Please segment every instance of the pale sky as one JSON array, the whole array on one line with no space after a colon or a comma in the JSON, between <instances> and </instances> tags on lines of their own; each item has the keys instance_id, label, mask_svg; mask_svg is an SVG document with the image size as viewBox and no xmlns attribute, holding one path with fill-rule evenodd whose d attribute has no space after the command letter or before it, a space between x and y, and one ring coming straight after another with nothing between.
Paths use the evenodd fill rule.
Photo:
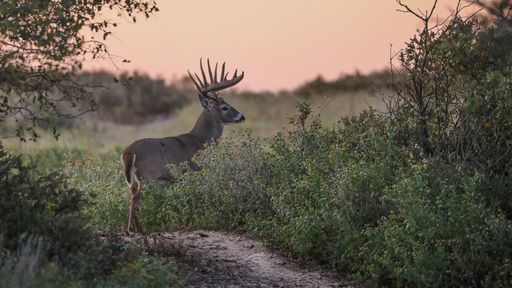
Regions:
<instances>
[{"instance_id":1,"label":"pale sky","mask_svg":"<svg viewBox=\"0 0 512 288\"><path fill-rule=\"evenodd\" d=\"M120 56L116 63L122 71L136 70L169 80L185 75L188 69L198 71L199 57L227 62L229 69L238 68L244 70L246 77L239 86L244 89L265 90L292 89L320 74L327 79L334 79L343 73L351 73L357 70L365 73L385 68L389 61L391 43L395 52L404 46L404 42L420 27L418 20L411 15L397 12L398 4L393 0L261 0L257 1L239 0L217 0L213 1L197 0L157 0L160 11L147 20L140 16L136 24L128 24L123 19L111 38L106 42L112 54ZM456 6L457 0L438 0L437 15L446 15ZM422 0L402 0L410 6L424 10L432 6L432 1ZM115 70L110 62L87 62L85 66L87 70L101 68ZM122 63L123 58L131 59L131 63Z\"/></svg>"}]
</instances>

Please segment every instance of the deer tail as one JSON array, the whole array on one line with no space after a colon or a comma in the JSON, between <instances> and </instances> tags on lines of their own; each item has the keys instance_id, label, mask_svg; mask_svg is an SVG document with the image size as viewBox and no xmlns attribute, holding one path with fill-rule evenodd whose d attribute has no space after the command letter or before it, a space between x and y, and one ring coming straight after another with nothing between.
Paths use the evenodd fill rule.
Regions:
<instances>
[{"instance_id":1,"label":"deer tail","mask_svg":"<svg viewBox=\"0 0 512 288\"><path fill-rule=\"evenodd\" d=\"M131 186L134 179L132 179L133 171L136 158L136 155L132 152L124 152L121 156L121 161L124 175L129 186Z\"/></svg>"}]
</instances>

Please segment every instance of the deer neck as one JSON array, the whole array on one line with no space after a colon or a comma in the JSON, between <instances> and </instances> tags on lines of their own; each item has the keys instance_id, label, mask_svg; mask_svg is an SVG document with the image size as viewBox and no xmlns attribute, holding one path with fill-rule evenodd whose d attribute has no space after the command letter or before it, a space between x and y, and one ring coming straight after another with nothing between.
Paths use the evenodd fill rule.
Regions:
<instances>
[{"instance_id":1,"label":"deer neck","mask_svg":"<svg viewBox=\"0 0 512 288\"><path fill-rule=\"evenodd\" d=\"M214 114L209 111L205 109L201 114L196 122L194 127L189 134L195 137L203 143L203 144L214 141L216 142L221 136L223 132L224 125Z\"/></svg>"}]
</instances>

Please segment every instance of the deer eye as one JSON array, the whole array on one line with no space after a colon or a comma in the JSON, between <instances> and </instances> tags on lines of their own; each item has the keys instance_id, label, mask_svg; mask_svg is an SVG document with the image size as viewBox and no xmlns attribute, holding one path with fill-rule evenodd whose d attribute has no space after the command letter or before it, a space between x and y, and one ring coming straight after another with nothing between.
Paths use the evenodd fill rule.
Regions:
<instances>
[{"instance_id":1,"label":"deer eye","mask_svg":"<svg viewBox=\"0 0 512 288\"><path fill-rule=\"evenodd\" d=\"M222 109L220 110L227 111L228 109L228 107L224 106L220 108Z\"/></svg>"}]
</instances>

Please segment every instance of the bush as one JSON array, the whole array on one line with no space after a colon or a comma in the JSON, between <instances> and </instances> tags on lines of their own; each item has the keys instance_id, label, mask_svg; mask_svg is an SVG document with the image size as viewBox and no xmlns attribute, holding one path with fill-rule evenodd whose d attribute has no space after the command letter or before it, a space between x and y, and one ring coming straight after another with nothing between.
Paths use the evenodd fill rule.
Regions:
<instances>
[{"instance_id":1,"label":"bush","mask_svg":"<svg viewBox=\"0 0 512 288\"><path fill-rule=\"evenodd\" d=\"M385 120L371 112L365 114L358 120L346 120L333 129L323 128L316 119L309 125L303 125L304 121L294 121L298 128L287 135L278 135L271 143L270 160L271 179L270 186L267 190L276 213L265 227L265 235L273 237L276 242L301 256L323 259L333 265L345 265L349 259L340 259L350 248L340 246L339 242L346 241L366 225L376 223L379 218L386 214L386 207L379 197L394 180L393 173L401 153L393 152L392 139L386 133L380 134L379 126L385 130ZM305 118L300 116L293 119Z\"/></svg>"},{"instance_id":2,"label":"bush","mask_svg":"<svg viewBox=\"0 0 512 288\"><path fill-rule=\"evenodd\" d=\"M74 181L68 181L69 174L62 172L56 172L45 174L36 169L35 163L24 164L20 156L7 155L0 145L0 286L21 287L55 287L59 286L88 287L96 286L101 287L142 287L161 287L168 285L179 284L175 276L174 264L167 259L147 256L128 246L115 235L101 237L92 230L87 214L94 215L90 211L96 211L88 200L92 194L87 195L72 185ZM131 277L124 277L128 270Z\"/></svg>"},{"instance_id":3,"label":"bush","mask_svg":"<svg viewBox=\"0 0 512 288\"><path fill-rule=\"evenodd\" d=\"M512 97L512 48L512 21L496 21L492 27L483 28L476 19L462 19L458 14L462 11L457 10L452 18L447 19L444 25L431 29L430 17L414 14L423 21L423 29L409 41L398 56L399 68L393 71L393 84L394 92L391 99L390 114L397 128L397 137L404 146L420 148L421 157L438 156L455 163L466 162L482 173L487 174L491 173L498 178L510 174L512 159L512 150L509 145L512 141Z\"/></svg>"},{"instance_id":4,"label":"bush","mask_svg":"<svg viewBox=\"0 0 512 288\"><path fill-rule=\"evenodd\" d=\"M7 155L0 145L0 235L2 235L4 248L11 250L16 250L21 236L25 234L36 234L48 240L52 245L48 247L50 254L64 261L70 249L81 250L92 234L84 232L86 223L80 212L85 200L79 191L68 186L63 175L59 173L52 173L45 175L36 175L33 166L24 165L20 157Z\"/></svg>"},{"instance_id":5,"label":"bush","mask_svg":"<svg viewBox=\"0 0 512 288\"><path fill-rule=\"evenodd\" d=\"M70 184L84 192L85 197L88 199L88 204L84 206L82 210L89 220L90 225L97 229L113 231L123 231L126 227L128 211L128 202L130 198L130 193L123 175L120 171L120 158L121 152L117 148L116 150L95 155L89 153L85 153L80 157L75 157L70 154L64 162Z\"/></svg>"},{"instance_id":6,"label":"bush","mask_svg":"<svg viewBox=\"0 0 512 288\"><path fill-rule=\"evenodd\" d=\"M266 172L263 148L260 141L247 134L230 139L225 139L216 147L211 146L201 152L193 159L202 169L198 172L191 171L187 164L172 168L173 173L181 180L177 183L172 185L162 194L152 193L153 191L145 195L141 216L141 221L145 225L157 225L167 228L199 227L208 228L234 229L238 227L243 227L247 221L253 221L249 216L267 213L268 204L265 195ZM156 219L150 215L155 213L159 215Z\"/></svg>"},{"instance_id":7,"label":"bush","mask_svg":"<svg viewBox=\"0 0 512 288\"><path fill-rule=\"evenodd\" d=\"M177 270L176 264L172 258L152 255L140 251L128 258L116 260L123 260L109 275L94 275L93 278L81 279L70 270L44 259L40 240L29 239L16 255L3 255L0 258L0 287L7 287L99 287L183 287L182 281L176 276Z\"/></svg>"},{"instance_id":8,"label":"bush","mask_svg":"<svg viewBox=\"0 0 512 288\"><path fill-rule=\"evenodd\" d=\"M154 79L146 75L135 72L134 74L123 73L116 78L114 75L104 71L96 72L84 72L78 76L78 81L86 83L91 83L95 85L91 90L96 96L95 100L99 108L99 115L100 119L122 124L141 124L155 119L159 117L167 116L174 112L178 109L183 107L196 97L192 89L184 89L180 87L180 83L167 84L163 79L158 78Z\"/></svg>"},{"instance_id":9,"label":"bush","mask_svg":"<svg viewBox=\"0 0 512 288\"><path fill-rule=\"evenodd\" d=\"M351 92L364 90L384 89L391 78L389 71L384 71L374 72L367 75L364 75L357 71L353 74L343 75L332 81L326 81L320 76L302 85L293 91L297 95L310 100L313 96L335 94L341 92Z\"/></svg>"},{"instance_id":10,"label":"bush","mask_svg":"<svg viewBox=\"0 0 512 288\"><path fill-rule=\"evenodd\" d=\"M387 194L385 200L393 208L389 216L381 219L377 227L367 227L364 232L368 240L359 250L361 267L361 273L367 278L373 279L392 280L397 286L436 287L472 287L509 286L511 279L512 265L510 261L512 254L512 223L505 218L503 214L487 206L482 191L486 191L484 176L474 175L462 167L453 167L436 160L430 160L413 166L411 170L406 172Z\"/></svg>"},{"instance_id":11,"label":"bush","mask_svg":"<svg viewBox=\"0 0 512 288\"><path fill-rule=\"evenodd\" d=\"M174 262L162 257L154 256L153 257L145 256L138 258L134 261L126 263L112 274L106 281L97 286L102 287L126 287L130 288L135 287L152 287L156 288L167 287L182 287L183 283L175 276L176 266Z\"/></svg>"},{"instance_id":12,"label":"bush","mask_svg":"<svg viewBox=\"0 0 512 288\"><path fill-rule=\"evenodd\" d=\"M396 150L391 133L380 134L387 129L385 120L371 111L359 119L347 120L335 128L325 128L316 120L310 124L306 123L308 111L307 106L301 106L302 112L292 119L297 128L285 135L280 133L267 144L246 134L223 140L219 145L208 147L193 159L202 169L196 172L183 165L172 169L179 181L165 190L149 185L139 215L140 222L152 232L170 229L196 228L242 230L266 239L285 248L302 257L315 257L338 266L347 265L350 261L341 255L347 256L351 248L339 244L353 238L354 233L358 233L367 225L375 225L380 218L387 214L387 207L381 199L382 194L395 182L395 172L405 163L403 154Z\"/></svg>"},{"instance_id":13,"label":"bush","mask_svg":"<svg viewBox=\"0 0 512 288\"><path fill-rule=\"evenodd\" d=\"M315 259L344 271L351 271L365 279L405 286L473 286L500 285L510 280L510 223L497 208L485 200L485 193L495 181L482 174L475 174L467 165L453 166L441 158L418 163L414 153L396 144L391 123L386 118L369 111L354 119L346 119L334 128L325 128L316 120L308 121L308 106L301 106L301 112L291 120L297 127L286 134L280 134L266 142L244 135L222 140L220 144L200 152L194 160L202 169L196 172L190 171L187 165L171 169L180 181L166 189L155 187L149 190L141 207L140 219L151 231L201 228L245 231L305 259Z\"/></svg>"}]
</instances>

